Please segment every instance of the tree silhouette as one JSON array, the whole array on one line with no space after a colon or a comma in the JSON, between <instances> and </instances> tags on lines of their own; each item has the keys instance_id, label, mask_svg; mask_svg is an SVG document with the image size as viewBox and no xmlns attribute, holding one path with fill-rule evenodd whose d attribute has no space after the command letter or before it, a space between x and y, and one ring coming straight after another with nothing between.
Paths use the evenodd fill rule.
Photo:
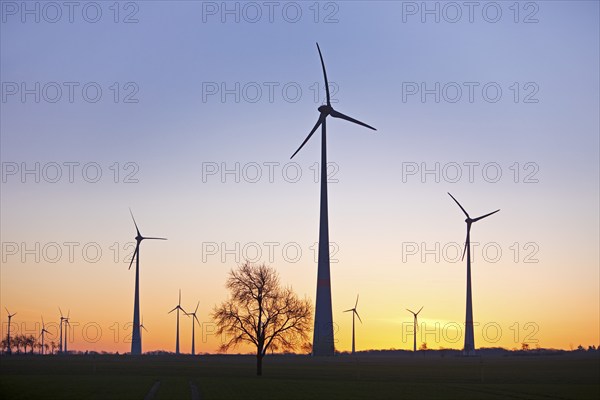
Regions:
<instances>
[{"instance_id":1,"label":"tree silhouette","mask_svg":"<svg viewBox=\"0 0 600 400\"><path fill-rule=\"evenodd\" d=\"M15 348L18 355L20 352L20 348L23 344L24 346L24 335L20 334L19 335L15 335L15 337L13 338L11 338L11 346L12 344Z\"/></svg>"},{"instance_id":2,"label":"tree silhouette","mask_svg":"<svg viewBox=\"0 0 600 400\"><path fill-rule=\"evenodd\" d=\"M217 325L217 335L227 334L232 337L221 345L222 352L243 343L248 343L256 347L257 375L262 375L262 360L268 349L272 347L286 351L293 350L307 341L312 317L312 307L308 299L301 300L289 287L281 287L276 269L264 265L254 265L246 262L236 269L232 269L226 282L226 287L230 292L230 299L215 307L212 316Z\"/></svg>"},{"instance_id":3,"label":"tree silhouette","mask_svg":"<svg viewBox=\"0 0 600 400\"><path fill-rule=\"evenodd\" d=\"M3 352L10 354L11 351L10 350L8 344L9 343L8 336L0 342L0 346L1 346ZM11 349L14 345L13 341L9 341L11 342Z\"/></svg>"},{"instance_id":4,"label":"tree silhouette","mask_svg":"<svg viewBox=\"0 0 600 400\"><path fill-rule=\"evenodd\" d=\"M33 354L34 349L36 345L37 340L36 339L33 335L30 335L25 337L25 340L30 349L30 353Z\"/></svg>"}]
</instances>

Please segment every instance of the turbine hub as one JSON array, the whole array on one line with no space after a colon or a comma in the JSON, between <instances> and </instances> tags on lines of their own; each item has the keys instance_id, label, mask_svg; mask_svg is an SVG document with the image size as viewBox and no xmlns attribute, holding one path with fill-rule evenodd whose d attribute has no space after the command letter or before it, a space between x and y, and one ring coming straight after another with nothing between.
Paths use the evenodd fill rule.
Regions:
<instances>
[{"instance_id":1,"label":"turbine hub","mask_svg":"<svg viewBox=\"0 0 600 400\"><path fill-rule=\"evenodd\" d=\"M318 106L318 111L322 113L327 114L327 115L331 113L332 109L332 107L328 105L323 105L319 107Z\"/></svg>"}]
</instances>

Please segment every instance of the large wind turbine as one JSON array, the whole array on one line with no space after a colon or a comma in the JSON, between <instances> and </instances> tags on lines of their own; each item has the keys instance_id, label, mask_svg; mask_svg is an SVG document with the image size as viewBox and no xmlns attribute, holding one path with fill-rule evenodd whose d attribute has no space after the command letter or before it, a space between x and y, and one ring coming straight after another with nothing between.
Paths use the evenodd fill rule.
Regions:
<instances>
[{"instance_id":1,"label":"large wind turbine","mask_svg":"<svg viewBox=\"0 0 600 400\"><path fill-rule=\"evenodd\" d=\"M414 312L409 309L406 310L413 314L414 318L414 323L413 321L414 326L413 331L413 351L416 352L417 350L417 336L418 324L417 317L423 308L422 306L417 313Z\"/></svg>"},{"instance_id":2,"label":"large wind turbine","mask_svg":"<svg viewBox=\"0 0 600 400\"><path fill-rule=\"evenodd\" d=\"M186 313L184 309L181 306L181 290L179 290L179 301L177 306L170 311L168 312L170 313L176 310L177 310L177 315L176 336L176 355L180 354L179 337L179 322L180 310L185 313Z\"/></svg>"},{"instance_id":3,"label":"large wind turbine","mask_svg":"<svg viewBox=\"0 0 600 400\"><path fill-rule=\"evenodd\" d=\"M59 347L59 353L62 353L63 351L63 324L65 319L66 319L63 315L62 311L59 306L60 318L60 328Z\"/></svg>"},{"instance_id":4,"label":"large wind turbine","mask_svg":"<svg viewBox=\"0 0 600 400\"><path fill-rule=\"evenodd\" d=\"M40 332L41 342L41 353L42 355L45 353L44 350L44 343L45 333L50 333L49 331L45 329L45 325L43 320L43 316L41 316L42 322L42 328Z\"/></svg>"},{"instance_id":5,"label":"large wind turbine","mask_svg":"<svg viewBox=\"0 0 600 400\"><path fill-rule=\"evenodd\" d=\"M330 356L334 354L334 342L330 274L330 266L328 220L327 172L326 131L326 118L330 116L346 120L373 130L377 129L343 114L333 109L331 105L329 87L323 58L317 42L318 50L324 77L326 94L326 104L317 108L320 113L318 120L304 141L291 157L292 159L307 142L321 125L321 141L320 216L319 245L317 286L313 340L313 356Z\"/></svg>"},{"instance_id":6,"label":"large wind turbine","mask_svg":"<svg viewBox=\"0 0 600 400\"><path fill-rule=\"evenodd\" d=\"M130 211L136 230L136 247L131 260L129 267L130 270L134 259L136 260L135 284L134 305L134 310L132 331L131 354L134 355L140 355L142 351L140 325L139 288L139 251L141 242L146 239L153 240L167 240L166 238L152 237L143 237L139 230L131 210Z\"/></svg>"},{"instance_id":7,"label":"large wind turbine","mask_svg":"<svg viewBox=\"0 0 600 400\"><path fill-rule=\"evenodd\" d=\"M195 310L193 313L184 313L188 316L192 316L192 341L191 354L195 356L195 326L196 320L200 326L200 322L198 319L196 315L199 305L199 301Z\"/></svg>"},{"instance_id":8,"label":"large wind turbine","mask_svg":"<svg viewBox=\"0 0 600 400\"><path fill-rule=\"evenodd\" d=\"M466 252L467 258L467 292L466 307L465 330L465 338L463 351L465 355L473 355L475 350L473 323L472 299L471 282L471 268L470 245L470 232L472 223L476 222L491 215L500 211L500 209L476 218L472 219L459 202L449 193L448 193L461 209L467 218L465 220L467 227L466 242L462 257L463 260Z\"/></svg>"},{"instance_id":9,"label":"large wind turbine","mask_svg":"<svg viewBox=\"0 0 600 400\"><path fill-rule=\"evenodd\" d=\"M355 353L355 316L358 317L360 322L362 323L362 321L357 311L357 306L359 298L358 294L354 308L343 311L346 312L351 312L353 313L352 326L352 355L356 354Z\"/></svg>"},{"instance_id":10,"label":"large wind turbine","mask_svg":"<svg viewBox=\"0 0 600 400\"><path fill-rule=\"evenodd\" d=\"M11 354L10 331L11 321L12 317L16 315L16 313L10 314L9 310L5 307L5 309L8 315L8 324L7 341L7 345L8 349L7 351L9 355Z\"/></svg>"}]
</instances>

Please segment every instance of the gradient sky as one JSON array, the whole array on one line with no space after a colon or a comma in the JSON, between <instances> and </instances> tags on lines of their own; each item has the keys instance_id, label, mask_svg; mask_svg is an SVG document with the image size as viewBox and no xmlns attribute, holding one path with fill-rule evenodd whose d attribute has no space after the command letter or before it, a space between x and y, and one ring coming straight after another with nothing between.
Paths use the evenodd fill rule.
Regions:
<instances>
[{"instance_id":1,"label":"gradient sky","mask_svg":"<svg viewBox=\"0 0 600 400\"><path fill-rule=\"evenodd\" d=\"M69 23L67 8L54 24L55 10L40 8L40 22L22 11L20 2L2 2L1 45L2 97L0 117L2 173L1 213L2 259L0 290L1 305L15 312L13 331L37 333L41 314L55 333L61 307L76 325L70 348L129 352L127 323L132 319L134 271L126 268L135 232L127 208L132 207L143 235L168 237L168 242L143 242L141 253L141 312L149 332L143 332L143 350L174 350L175 319L166 313L176 305L178 288L182 290L184 308L193 308L198 300L204 340L197 329L197 350L215 352L221 340L211 334L211 308L228 296L223 286L229 270L261 248L262 260L277 268L283 282L314 302L316 283L315 243L318 237L319 186L313 177L321 149L317 134L290 163L289 159L316 121L324 93L316 41L321 45L330 81L337 85L335 108L378 128L377 134L342 121L328 122L328 155L336 181L329 184L330 239L338 248L331 272L337 349L350 350L351 314L344 314L360 292L359 312L364 323L357 327L357 349L412 348L411 316L405 309L422 307L420 339L432 347L462 348L462 337L455 339L465 313L465 265L455 254L465 235L464 215L446 194L449 190L474 217L500 208L502 212L474 225L473 293L476 347L519 347L522 341L557 348L600 344L599 305L599 2L521 2L516 23L513 2L498 2L502 15L494 24L495 10L486 2L478 3L470 23L467 8L454 24L455 10L431 1L427 7L440 7L440 22L431 14L407 13L423 3L407 2L276 2L272 22L264 2L227 4L241 14L223 14L222 2L152 1L121 3L117 20L110 2L100 2L102 14L98 23L85 21L82 2ZM423 84L431 90L439 81L441 98L407 94L405 89ZM91 81L102 89L102 98L94 103L84 100L81 88ZM23 83L33 89L40 82L40 102L10 92ZM240 97L209 95L206 88L237 85ZM189 352L191 324L187 317L182 324L182 351ZM33 169L39 162L40 182L31 174L21 177L22 167ZM77 82L72 103L63 82ZM469 102L466 82L475 82L474 99ZM53 104L55 83L63 88L62 97ZM222 167L233 170L239 162L239 174L220 175ZM421 175L422 168L434 169L438 162L440 174ZM463 89L461 100L450 102L457 85ZM78 163L70 183L66 163ZM137 103L122 102L135 87ZM56 163L61 166L62 177L52 184ZM471 183L465 163L476 163ZM490 102L496 86L503 91L497 102ZM133 171L138 183L124 183L126 175ZM481 87L494 82L487 101ZM94 184L94 166L99 166L103 176ZM67 242L77 242L70 261ZM2 310L2 335L6 334L7 318ZM454 182L456 164L461 166L462 177ZM216 175L202 174L215 165L220 169ZM254 23L256 5L261 6L262 16ZM122 22L131 12L137 23ZM415 175L405 175L414 165L420 169ZM253 183L258 164L262 177ZM84 178L81 166L92 165ZM115 103L115 81L121 90ZM95 263L95 248L103 251ZM493 183L498 167L502 178ZM115 184L115 162L120 173ZM303 175L294 182L298 167ZM268 85L275 88L269 100Z\"/></svg>"}]
</instances>

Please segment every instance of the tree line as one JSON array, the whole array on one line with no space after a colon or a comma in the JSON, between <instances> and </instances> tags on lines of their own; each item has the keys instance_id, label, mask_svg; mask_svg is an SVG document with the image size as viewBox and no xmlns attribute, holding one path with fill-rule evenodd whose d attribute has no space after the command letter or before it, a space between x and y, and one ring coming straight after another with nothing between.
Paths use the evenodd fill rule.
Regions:
<instances>
[{"instance_id":1,"label":"tree line","mask_svg":"<svg viewBox=\"0 0 600 400\"><path fill-rule=\"evenodd\" d=\"M40 354L54 354L58 348L58 345L53 341L44 344L43 349L41 341L33 335L18 334L16 335L11 335L10 340L10 350L8 336L0 342L0 348L3 353L14 353L18 354L22 353L27 354L28 352L33 355L34 351Z\"/></svg>"}]
</instances>

